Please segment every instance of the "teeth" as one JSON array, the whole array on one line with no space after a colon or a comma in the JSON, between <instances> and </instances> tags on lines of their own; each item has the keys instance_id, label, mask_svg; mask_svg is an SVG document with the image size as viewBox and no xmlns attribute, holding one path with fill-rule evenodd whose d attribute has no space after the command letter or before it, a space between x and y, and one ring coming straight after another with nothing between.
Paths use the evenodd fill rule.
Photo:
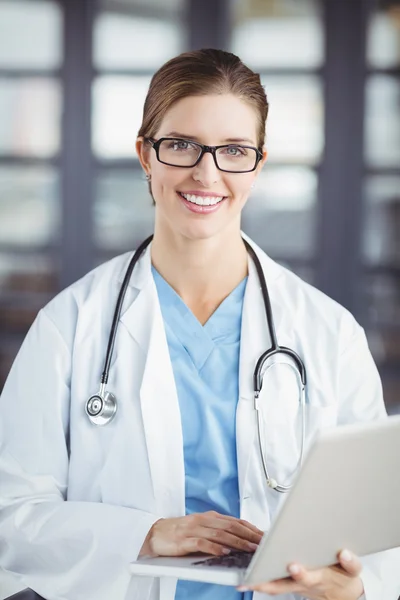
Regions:
<instances>
[{"instance_id":1,"label":"teeth","mask_svg":"<svg viewBox=\"0 0 400 600\"><path fill-rule=\"evenodd\" d=\"M205 206L214 205L220 202L225 197L215 197L217 196L209 197L201 197L194 195L181 193L182 196L187 200L198 205Z\"/></svg>"}]
</instances>

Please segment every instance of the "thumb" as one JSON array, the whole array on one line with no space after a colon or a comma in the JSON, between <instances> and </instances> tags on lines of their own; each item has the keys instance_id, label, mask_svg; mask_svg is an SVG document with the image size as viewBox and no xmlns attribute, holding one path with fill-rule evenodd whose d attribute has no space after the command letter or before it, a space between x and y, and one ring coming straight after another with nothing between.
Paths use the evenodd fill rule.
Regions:
<instances>
[{"instance_id":1,"label":"thumb","mask_svg":"<svg viewBox=\"0 0 400 600\"><path fill-rule=\"evenodd\" d=\"M341 566L348 574L354 577L358 576L362 570L362 564L360 560L353 554L349 550L345 549L338 554L338 559Z\"/></svg>"}]
</instances>

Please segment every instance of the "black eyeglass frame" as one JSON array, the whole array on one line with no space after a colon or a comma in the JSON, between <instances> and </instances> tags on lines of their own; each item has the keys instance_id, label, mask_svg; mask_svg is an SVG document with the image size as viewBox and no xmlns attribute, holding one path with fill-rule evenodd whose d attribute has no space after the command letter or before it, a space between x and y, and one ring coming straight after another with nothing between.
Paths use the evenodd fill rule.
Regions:
<instances>
[{"instance_id":1,"label":"black eyeglass frame","mask_svg":"<svg viewBox=\"0 0 400 600\"><path fill-rule=\"evenodd\" d=\"M156 153L157 160L163 164L164 164L178 168L192 168L198 165L205 153L209 152L212 154L216 168L222 172L235 173L239 174L253 172L263 157L263 154L256 147L239 144L228 144L213 146L204 145L198 142L182 138L166 137L162 137L157 140L145 137L144 141L150 143ZM172 164L161 160L159 154L159 149L162 142L167 140L187 142L199 147L200 151L199 157L194 164L189 166ZM217 150L221 148L228 148L233 147L245 148L253 150L256 152L256 158L254 168L243 171L233 171L220 168L217 161L216 154Z\"/></svg>"}]
</instances>

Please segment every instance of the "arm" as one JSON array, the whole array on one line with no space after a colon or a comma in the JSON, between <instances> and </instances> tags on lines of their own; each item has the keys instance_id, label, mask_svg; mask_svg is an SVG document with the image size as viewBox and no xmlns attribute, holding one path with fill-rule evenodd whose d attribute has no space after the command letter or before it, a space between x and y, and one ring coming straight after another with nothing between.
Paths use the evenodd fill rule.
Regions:
<instances>
[{"instance_id":1,"label":"arm","mask_svg":"<svg viewBox=\"0 0 400 600\"><path fill-rule=\"evenodd\" d=\"M386 418L386 413L383 398L381 382L376 366L370 353L364 332L360 327L356 326L355 330L343 345L339 360L338 385L339 411L339 424ZM361 576L364 587L366 600L397 600L400 593L400 548L361 558L363 569ZM370 518L385 518L384 515L374 515Z\"/></svg>"},{"instance_id":2,"label":"arm","mask_svg":"<svg viewBox=\"0 0 400 600\"><path fill-rule=\"evenodd\" d=\"M49 317L42 311L29 332L10 373L0 400L0 564L3 568L20 576L23 583L49 599L108 600L113 597L124 598L130 585L129 562L136 559L148 531L159 516L124 507L92 502L78 502L66 501L67 496L69 457L69 421L71 356L70 349ZM150 588L149 581L138 582L137 598L145 599ZM146 582L147 588L138 590Z\"/></svg>"},{"instance_id":3,"label":"arm","mask_svg":"<svg viewBox=\"0 0 400 600\"><path fill-rule=\"evenodd\" d=\"M400 548L358 559L350 554L342 552L338 557L340 565L308 571L300 565L292 565L288 567L288 578L240 589L249 589L269 594L273 596L283 594L297 594L310 600L322 600L328 598L344 600L397 600L400 592ZM337 380L338 420L339 424L372 420L386 417L381 385L378 373L369 351L363 330L351 319L350 326L350 335L343 336L346 340L337 363Z\"/></svg>"}]
</instances>

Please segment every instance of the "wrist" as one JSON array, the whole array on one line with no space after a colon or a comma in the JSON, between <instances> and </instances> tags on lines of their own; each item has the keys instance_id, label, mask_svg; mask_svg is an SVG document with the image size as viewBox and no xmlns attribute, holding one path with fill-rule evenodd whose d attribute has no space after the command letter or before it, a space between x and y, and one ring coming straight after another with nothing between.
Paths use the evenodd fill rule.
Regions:
<instances>
[{"instance_id":1,"label":"wrist","mask_svg":"<svg viewBox=\"0 0 400 600\"><path fill-rule=\"evenodd\" d=\"M154 552L152 543L153 541L155 526L163 519L159 519L154 522L147 534L139 553L139 557L144 556L156 557L158 554Z\"/></svg>"},{"instance_id":2,"label":"wrist","mask_svg":"<svg viewBox=\"0 0 400 600\"><path fill-rule=\"evenodd\" d=\"M357 590L356 600L365 600L365 591L362 579L359 576L357 579L358 586L359 586Z\"/></svg>"}]
</instances>

